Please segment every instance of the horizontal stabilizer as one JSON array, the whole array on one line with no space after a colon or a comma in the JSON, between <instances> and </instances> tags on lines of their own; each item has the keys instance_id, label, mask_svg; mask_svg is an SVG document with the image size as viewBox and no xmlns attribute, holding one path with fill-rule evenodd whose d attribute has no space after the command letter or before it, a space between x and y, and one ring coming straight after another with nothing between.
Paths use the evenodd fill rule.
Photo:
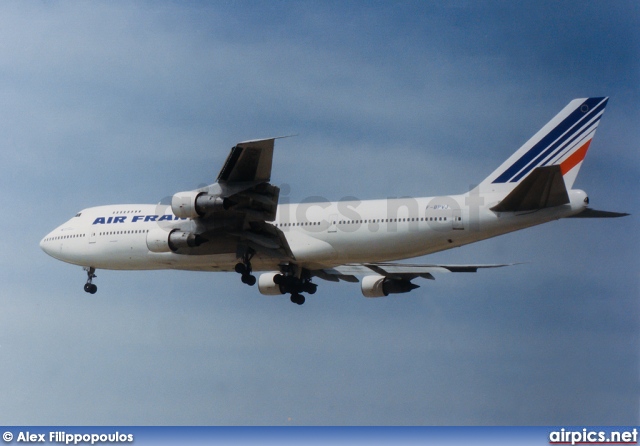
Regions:
<instances>
[{"instance_id":1,"label":"horizontal stabilizer","mask_svg":"<svg viewBox=\"0 0 640 446\"><path fill-rule=\"evenodd\" d=\"M532 211L550 207L559 206L570 202L562 174L560 165L550 165L552 166L539 167L535 169L523 180L499 203L490 209L496 212L515 212Z\"/></svg>"},{"instance_id":2,"label":"horizontal stabilizer","mask_svg":"<svg viewBox=\"0 0 640 446\"><path fill-rule=\"evenodd\" d=\"M627 216L631 214L627 213L622 213L606 211L595 210L590 208L585 208L585 210L578 214L566 218L617 218Z\"/></svg>"}]
</instances>

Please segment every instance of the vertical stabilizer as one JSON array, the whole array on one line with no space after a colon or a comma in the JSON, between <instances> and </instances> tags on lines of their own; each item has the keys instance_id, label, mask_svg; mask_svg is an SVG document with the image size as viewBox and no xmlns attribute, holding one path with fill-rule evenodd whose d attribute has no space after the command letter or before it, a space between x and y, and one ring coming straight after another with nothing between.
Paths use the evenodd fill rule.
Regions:
<instances>
[{"instance_id":1,"label":"vertical stabilizer","mask_svg":"<svg viewBox=\"0 0 640 446\"><path fill-rule=\"evenodd\" d=\"M514 188L536 168L548 166L559 166L567 190L571 189L593 137L608 100L606 97L574 99L561 111L480 184L481 189L508 192Z\"/></svg>"}]
</instances>

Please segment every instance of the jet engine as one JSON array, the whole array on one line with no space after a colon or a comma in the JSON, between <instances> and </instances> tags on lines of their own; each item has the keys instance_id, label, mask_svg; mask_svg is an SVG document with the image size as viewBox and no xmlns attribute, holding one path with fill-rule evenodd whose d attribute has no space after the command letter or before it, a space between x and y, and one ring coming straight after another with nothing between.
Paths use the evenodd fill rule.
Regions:
<instances>
[{"instance_id":1,"label":"jet engine","mask_svg":"<svg viewBox=\"0 0 640 446\"><path fill-rule=\"evenodd\" d=\"M297 277L284 275L278 272L271 272L261 274L258 280L258 287L261 294L268 295L297 294L302 293L315 294L317 289L317 285L311 282L310 279L301 279Z\"/></svg>"},{"instance_id":2,"label":"jet engine","mask_svg":"<svg viewBox=\"0 0 640 446\"><path fill-rule=\"evenodd\" d=\"M258 288L261 294L266 295L280 295L285 294L282 289L281 285L274 282L274 277L278 276L278 279L275 280L279 282L282 277L281 273L277 272L268 272L260 275L258 281Z\"/></svg>"},{"instance_id":3,"label":"jet engine","mask_svg":"<svg viewBox=\"0 0 640 446\"><path fill-rule=\"evenodd\" d=\"M171 207L174 215L180 218L189 218L191 219L203 216L210 213L229 209L233 203L226 198L222 198L218 196L208 194L204 192L192 191L176 193L172 198Z\"/></svg>"},{"instance_id":4,"label":"jet engine","mask_svg":"<svg viewBox=\"0 0 640 446\"><path fill-rule=\"evenodd\" d=\"M170 231L165 230L161 228L157 228L150 230L147 234L146 241L148 248L151 252L161 253L168 252L174 252L182 248L190 248L199 246L204 240L198 235L181 231L177 229Z\"/></svg>"},{"instance_id":5,"label":"jet engine","mask_svg":"<svg viewBox=\"0 0 640 446\"><path fill-rule=\"evenodd\" d=\"M405 279L395 279L377 275L372 275L370 276L365 276L361 282L361 288L363 296L370 298L374 298L388 296L389 294L404 293L420 287Z\"/></svg>"}]
</instances>

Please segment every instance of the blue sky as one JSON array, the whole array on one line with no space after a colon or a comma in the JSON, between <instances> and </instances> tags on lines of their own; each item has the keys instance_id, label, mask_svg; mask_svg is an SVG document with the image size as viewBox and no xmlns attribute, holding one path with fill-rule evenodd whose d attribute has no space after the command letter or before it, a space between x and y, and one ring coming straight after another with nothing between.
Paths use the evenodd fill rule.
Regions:
<instances>
[{"instance_id":1,"label":"blue sky","mask_svg":"<svg viewBox=\"0 0 640 446\"><path fill-rule=\"evenodd\" d=\"M636 2L418 2L31 2L7 2L0 4L0 149L4 244L0 258L2 287L0 321L0 418L6 424L330 425L541 424L637 424L639 419L639 204L640 5ZM81 209L101 204L150 203L214 180L232 145L241 140L297 133L297 137L277 141L272 181L289 189L286 199L295 202L310 196L373 198L461 193L482 180L574 97L610 96L609 104L575 186L588 191L593 208L633 213L619 220L563 220L426 258L427 262L478 263L528 262L512 268L440 277L410 294L376 300L362 298L358 285L321 283L319 291L300 307L242 285L235 274L98 271L99 294L86 296L82 269L50 259L37 247L41 237Z\"/></svg>"}]
</instances>

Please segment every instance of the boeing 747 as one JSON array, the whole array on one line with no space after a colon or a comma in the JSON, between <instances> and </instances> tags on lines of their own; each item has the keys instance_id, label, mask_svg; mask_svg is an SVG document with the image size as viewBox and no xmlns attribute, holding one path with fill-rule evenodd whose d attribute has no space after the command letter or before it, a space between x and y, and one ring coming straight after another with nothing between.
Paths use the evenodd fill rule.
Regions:
<instances>
[{"instance_id":1,"label":"boeing 747","mask_svg":"<svg viewBox=\"0 0 640 446\"><path fill-rule=\"evenodd\" d=\"M399 263L395 261L431 254L555 220L570 217L620 217L628 214L592 210L586 192L572 188L609 98L585 98L572 101L475 188L465 194L434 197L286 204L279 204L279 188L270 182L275 138L242 142L233 147L214 184L194 190L176 193L169 204L131 204L100 206L82 210L43 238L39 245L47 254L59 260L84 267L88 276L83 290L92 294L98 290L94 282L96 269L123 270L153 270L236 271L246 285L256 285L264 295L289 295L292 302L301 305L317 288L316 280L360 282L362 295L372 298L407 292L419 287L413 281L419 278L434 279L435 274L443 272L475 272L479 269L508 266L504 264L451 265ZM253 274L262 271L258 279Z\"/></svg>"}]
</instances>

